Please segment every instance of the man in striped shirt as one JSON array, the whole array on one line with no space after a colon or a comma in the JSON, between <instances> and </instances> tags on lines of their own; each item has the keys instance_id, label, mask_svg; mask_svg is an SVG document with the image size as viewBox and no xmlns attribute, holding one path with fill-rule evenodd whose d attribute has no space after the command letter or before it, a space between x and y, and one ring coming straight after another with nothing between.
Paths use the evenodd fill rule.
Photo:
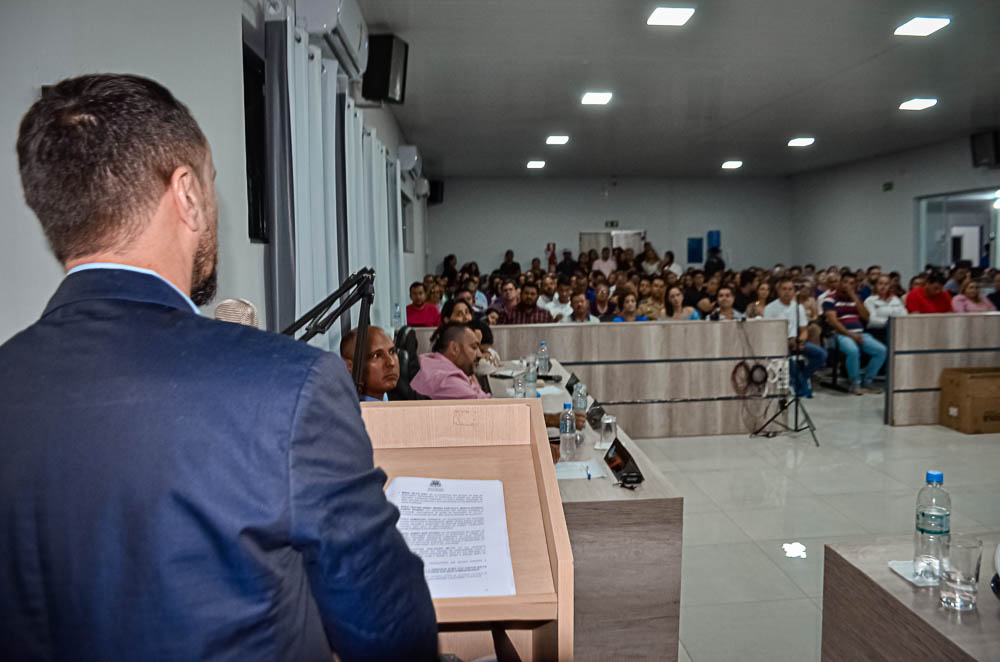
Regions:
<instances>
[{"instance_id":1,"label":"man in striped shirt","mask_svg":"<svg viewBox=\"0 0 1000 662\"><path fill-rule=\"evenodd\" d=\"M856 276L851 273L846 273L841 276L836 293L823 301L822 306L826 320L836 333L836 341L841 352L845 355L847 372L851 382L850 391L857 395L882 392L871 383L886 359L886 346L864 331L864 324L868 321L869 313L858 297L856 290ZM862 375L860 367L860 355L863 352L871 357Z\"/></svg>"}]
</instances>

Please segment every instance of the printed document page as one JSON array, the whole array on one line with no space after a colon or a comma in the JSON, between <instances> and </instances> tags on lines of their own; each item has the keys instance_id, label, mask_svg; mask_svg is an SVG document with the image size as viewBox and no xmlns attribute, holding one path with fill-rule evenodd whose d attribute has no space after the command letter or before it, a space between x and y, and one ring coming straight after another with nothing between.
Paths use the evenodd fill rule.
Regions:
<instances>
[{"instance_id":1,"label":"printed document page","mask_svg":"<svg viewBox=\"0 0 1000 662\"><path fill-rule=\"evenodd\" d=\"M396 477L388 485L385 496L401 511L397 526L411 550L423 560L425 576L432 598L472 597L510 595L516 594L509 544L502 482L497 480L467 480L412 477Z\"/></svg>"}]
</instances>

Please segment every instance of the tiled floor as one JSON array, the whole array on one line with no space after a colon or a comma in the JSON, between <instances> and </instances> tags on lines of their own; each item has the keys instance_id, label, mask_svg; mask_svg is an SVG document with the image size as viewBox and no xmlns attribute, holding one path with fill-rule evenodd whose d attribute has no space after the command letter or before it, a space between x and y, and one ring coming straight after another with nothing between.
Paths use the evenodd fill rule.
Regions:
<instances>
[{"instance_id":1,"label":"tiled floor","mask_svg":"<svg viewBox=\"0 0 1000 662\"><path fill-rule=\"evenodd\" d=\"M966 436L939 426L893 427L882 425L883 396L861 397L819 391L814 399L804 401L817 426L821 447L816 449L807 433L752 439L746 435L642 440L637 442L685 498L685 512L679 660L695 662L777 660L820 660L823 546L827 542L864 540L875 534L907 534L912 530L915 498L928 468L942 469L952 498L952 531L963 532L996 531L1000 523L1000 435ZM806 558L787 558L782 545L793 541L806 545Z\"/></svg>"}]
</instances>

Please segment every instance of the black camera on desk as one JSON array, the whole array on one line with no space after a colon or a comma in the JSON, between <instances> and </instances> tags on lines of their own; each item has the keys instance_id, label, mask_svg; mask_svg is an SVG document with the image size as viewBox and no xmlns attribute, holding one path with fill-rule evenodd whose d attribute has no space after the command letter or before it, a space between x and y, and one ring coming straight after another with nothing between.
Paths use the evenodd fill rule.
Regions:
<instances>
[{"instance_id":1,"label":"black camera on desk","mask_svg":"<svg viewBox=\"0 0 1000 662\"><path fill-rule=\"evenodd\" d=\"M630 453L616 437L605 455L604 459L615 478L621 486L630 489L634 489L644 481L644 477L639 469Z\"/></svg>"}]
</instances>

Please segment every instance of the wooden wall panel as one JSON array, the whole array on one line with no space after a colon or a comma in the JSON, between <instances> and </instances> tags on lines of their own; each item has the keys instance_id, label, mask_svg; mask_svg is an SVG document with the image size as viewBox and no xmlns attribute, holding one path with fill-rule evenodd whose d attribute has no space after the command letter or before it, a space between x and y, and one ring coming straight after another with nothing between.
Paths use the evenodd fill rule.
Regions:
<instances>
[{"instance_id":1,"label":"wooden wall panel","mask_svg":"<svg viewBox=\"0 0 1000 662\"><path fill-rule=\"evenodd\" d=\"M1000 313L984 314L962 314L916 315L894 318L891 324L889 355L889 392L887 400L886 422L893 425L937 424L941 370L948 368L985 367L1000 366Z\"/></svg>"}]
</instances>

